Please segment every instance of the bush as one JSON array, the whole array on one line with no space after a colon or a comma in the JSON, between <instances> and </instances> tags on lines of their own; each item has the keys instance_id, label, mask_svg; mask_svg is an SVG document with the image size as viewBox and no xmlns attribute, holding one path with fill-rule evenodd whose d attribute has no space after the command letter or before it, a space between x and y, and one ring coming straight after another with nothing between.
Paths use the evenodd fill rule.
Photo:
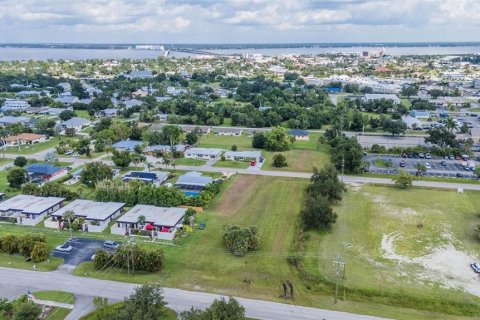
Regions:
<instances>
[{"instance_id":1,"label":"bush","mask_svg":"<svg viewBox=\"0 0 480 320\"><path fill-rule=\"evenodd\" d=\"M159 249L153 250L146 250L134 245L120 246L111 257L103 250L98 250L93 261L95 269L100 270L104 268L109 264L111 259L113 259L111 264L120 269L127 269L132 266L132 260L135 270L139 271L154 272L160 270L163 265L164 258L163 251Z\"/></svg>"},{"instance_id":2,"label":"bush","mask_svg":"<svg viewBox=\"0 0 480 320\"><path fill-rule=\"evenodd\" d=\"M97 270L100 270L106 268L107 264L109 263L110 257L108 253L104 250L100 249L98 249L95 254L95 257L93 261L94 268Z\"/></svg>"},{"instance_id":3,"label":"bush","mask_svg":"<svg viewBox=\"0 0 480 320\"><path fill-rule=\"evenodd\" d=\"M49 251L47 244L43 242L36 242L34 245L33 249L31 252L31 257L33 262L42 262L48 259Z\"/></svg>"},{"instance_id":4,"label":"bush","mask_svg":"<svg viewBox=\"0 0 480 320\"><path fill-rule=\"evenodd\" d=\"M20 167L24 167L28 162L28 160L23 156L18 156L14 161L14 165Z\"/></svg>"},{"instance_id":5,"label":"bush","mask_svg":"<svg viewBox=\"0 0 480 320\"><path fill-rule=\"evenodd\" d=\"M7 179L10 187L18 189L20 189L22 185L28 181L28 175L27 171L23 168L19 167L14 167L8 172Z\"/></svg>"},{"instance_id":6,"label":"bush","mask_svg":"<svg viewBox=\"0 0 480 320\"><path fill-rule=\"evenodd\" d=\"M241 256L245 255L249 251L258 249L259 243L259 238L258 229L253 226L243 229L237 226L229 226L223 237L224 242L228 249L229 249L236 255Z\"/></svg>"},{"instance_id":7,"label":"bush","mask_svg":"<svg viewBox=\"0 0 480 320\"><path fill-rule=\"evenodd\" d=\"M282 154L275 154L273 157L273 163L272 163L274 167L278 167L278 168L282 167L286 167L287 166L286 157Z\"/></svg>"}]
</instances>

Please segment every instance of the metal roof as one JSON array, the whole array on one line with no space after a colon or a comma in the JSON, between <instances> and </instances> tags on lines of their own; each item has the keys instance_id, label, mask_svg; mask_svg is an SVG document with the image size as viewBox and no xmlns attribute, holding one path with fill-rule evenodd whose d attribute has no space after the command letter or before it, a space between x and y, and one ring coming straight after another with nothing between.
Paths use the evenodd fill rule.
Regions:
<instances>
[{"instance_id":1,"label":"metal roof","mask_svg":"<svg viewBox=\"0 0 480 320\"><path fill-rule=\"evenodd\" d=\"M0 203L0 211L5 212L11 210L17 211L21 211L25 213L31 213L38 214L42 213L47 210L64 201L64 198L54 197L40 197L29 195L18 195L14 197L6 200Z\"/></svg>"},{"instance_id":2,"label":"metal roof","mask_svg":"<svg viewBox=\"0 0 480 320\"><path fill-rule=\"evenodd\" d=\"M186 210L185 208L167 207L158 207L151 205L144 205L138 204L131 209L121 217L116 222L132 223L137 223L138 219L141 215L145 216L146 223L152 223L158 226L164 226L173 227L182 220L185 214Z\"/></svg>"},{"instance_id":3,"label":"metal roof","mask_svg":"<svg viewBox=\"0 0 480 320\"><path fill-rule=\"evenodd\" d=\"M30 165L26 168L29 173L38 174L46 174L51 175L57 172L62 170L64 168L58 167L56 167L50 164L40 163L35 163Z\"/></svg>"},{"instance_id":4,"label":"metal roof","mask_svg":"<svg viewBox=\"0 0 480 320\"><path fill-rule=\"evenodd\" d=\"M84 217L89 220L98 220L103 221L111 217L112 215L125 206L125 203L113 202L99 202L88 200L77 199L52 214L52 216L62 217L66 211L74 211L75 216L79 216Z\"/></svg>"}]
</instances>

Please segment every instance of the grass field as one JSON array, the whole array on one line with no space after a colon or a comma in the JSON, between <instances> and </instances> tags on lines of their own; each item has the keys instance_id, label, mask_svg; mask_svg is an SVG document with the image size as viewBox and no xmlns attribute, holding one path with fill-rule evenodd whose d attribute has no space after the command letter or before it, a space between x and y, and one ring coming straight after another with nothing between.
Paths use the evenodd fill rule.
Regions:
<instances>
[{"instance_id":1,"label":"grass field","mask_svg":"<svg viewBox=\"0 0 480 320\"><path fill-rule=\"evenodd\" d=\"M5 158L0 158L0 165L4 165L8 163L13 162L13 159Z\"/></svg>"},{"instance_id":2,"label":"grass field","mask_svg":"<svg viewBox=\"0 0 480 320\"><path fill-rule=\"evenodd\" d=\"M335 269L332 264L338 254L347 261L346 280L341 281L347 293L346 298L388 303L442 311L453 310L457 313L463 307L451 307L456 304L471 303L479 310L480 300L472 295L453 289L463 286L471 292L480 289L480 284L470 285L479 281L470 268L468 258L461 260L466 255L471 256L472 262L480 254L479 245L473 234L474 226L480 222L477 209L480 204L479 193L470 192L460 195L453 191L419 189L403 190L392 187L363 186L351 189L337 210L339 218L332 231L321 234L309 231L306 243L306 257L304 265L306 272L312 276L322 278L331 283L335 281ZM418 311L412 318L421 318L422 312Z\"/></svg>"},{"instance_id":3,"label":"grass field","mask_svg":"<svg viewBox=\"0 0 480 320\"><path fill-rule=\"evenodd\" d=\"M228 160L224 160L226 161L219 160L212 166L215 167L234 168L243 169L247 169L250 165L250 163L248 162L240 161Z\"/></svg>"},{"instance_id":4,"label":"grass field","mask_svg":"<svg viewBox=\"0 0 480 320\"><path fill-rule=\"evenodd\" d=\"M51 148L57 147L59 143L59 141L58 137L53 137L48 140L48 141L31 145L22 145L19 151L18 147L9 147L5 149L5 153L14 154L24 155L28 155L40 152L48 149Z\"/></svg>"},{"instance_id":5,"label":"grass field","mask_svg":"<svg viewBox=\"0 0 480 320\"><path fill-rule=\"evenodd\" d=\"M242 136L235 137L237 136L229 136L217 135L212 132L211 134L200 136L200 141L198 147L207 148L220 148L224 149L229 150L231 149L232 145L236 144L239 151L248 150L252 150L252 137L247 137L245 132Z\"/></svg>"},{"instance_id":6,"label":"grass field","mask_svg":"<svg viewBox=\"0 0 480 320\"><path fill-rule=\"evenodd\" d=\"M58 302L70 304L75 304L75 298L73 294L67 292L57 291L41 291L33 292L34 296L41 300L45 300ZM66 317L72 310L65 308L54 307L45 320L62 320L66 318Z\"/></svg>"},{"instance_id":7,"label":"grass field","mask_svg":"<svg viewBox=\"0 0 480 320\"><path fill-rule=\"evenodd\" d=\"M204 160L188 158L180 158L175 160L175 164L178 165L197 166L201 166L205 164L207 162Z\"/></svg>"}]
</instances>

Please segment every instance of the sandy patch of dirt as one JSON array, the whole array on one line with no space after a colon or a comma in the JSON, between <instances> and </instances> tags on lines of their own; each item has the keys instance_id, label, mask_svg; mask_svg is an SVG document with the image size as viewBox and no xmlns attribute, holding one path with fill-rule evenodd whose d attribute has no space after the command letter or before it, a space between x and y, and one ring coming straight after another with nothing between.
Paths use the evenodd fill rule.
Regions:
<instances>
[{"instance_id":1,"label":"sandy patch of dirt","mask_svg":"<svg viewBox=\"0 0 480 320\"><path fill-rule=\"evenodd\" d=\"M395 241L401 239L402 235L398 232L393 233L384 235L381 242L381 248L384 258L398 263L399 267L411 265L421 266L424 270L414 276L420 280L436 282L447 288L462 290L478 296L480 296L480 281L478 276L471 270L470 264L478 259L477 255L464 251L460 250L454 245L455 239L450 233L444 233L443 236L448 244L436 248L429 254L422 256L413 258L395 253Z\"/></svg>"},{"instance_id":2,"label":"sandy patch of dirt","mask_svg":"<svg viewBox=\"0 0 480 320\"><path fill-rule=\"evenodd\" d=\"M222 216L232 216L237 213L239 209L243 207L244 205L256 191L256 183L257 185L261 177L250 175L240 175L234 182L228 191L223 194L221 199L215 208L215 212Z\"/></svg>"}]
</instances>

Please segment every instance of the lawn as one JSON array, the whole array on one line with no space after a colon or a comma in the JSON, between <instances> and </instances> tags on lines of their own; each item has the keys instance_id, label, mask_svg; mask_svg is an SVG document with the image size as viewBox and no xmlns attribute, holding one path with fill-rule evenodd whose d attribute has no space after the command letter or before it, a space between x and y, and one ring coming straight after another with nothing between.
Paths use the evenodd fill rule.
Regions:
<instances>
[{"instance_id":1,"label":"lawn","mask_svg":"<svg viewBox=\"0 0 480 320\"><path fill-rule=\"evenodd\" d=\"M179 165L196 166L201 166L205 164L207 162L204 160L188 158L180 158L175 160L175 165Z\"/></svg>"},{"instance_id":2,"label":"lawn","mask_svg":"<svg viewBox=\"0 0 480 320\"><path fill-rule=\"evenodd\" d=\"M311 279L319 279L315 285L312 284L313 291L323 292L329 286L332 291L336 276L336 269L332 263L338 254L347 261L345 280L341 279L341 298L345 294L347 299L369 301L445 312L449 310L454 314L468 312L474 308L477 316L480 309L480 299L452 288L464 287L472 293L480 288L475 275L470 269L469 263L480 255L479 244L473 233L474 226L480 222L477 209L480 204L479 193L469 192L458 194L454 191L419 189L403 190L392 187L378 187L365 185L351 188L340 205L336 208L339 218L331 232L308 232L306 239L304 269ZM403 315L403 318L423 318L423 312L418 311L410 317Z\"/></svg>"},{"instance_id":3,"label":"lawn","mask_svg":"<svg viewBox=\"0 0 480 320\"><path fill-rule=\"evenodd\" d=\"M198 147L207 148L220 148L222 149L231 150L232 145L236 145L239 151L248 150L252 150L252 137L247 137L245 131L242 136L229 136L217 135L212 132L212 133L205 135L201 136L200 141Z\"/></svg>"},{"instance_id":4,"label":"lawn","mask_svg":"<svg viewBox=\"0 0 480 320\"><path fill-rule=\"evenodd\" d=\"M6 194L6 197L10 197L16 195L20 193L20 191L19 189L11 188L8 186L8 182L7 178L9 170L1 170L0 173L0 192L2 192Z\"/></svg>"},{"instance_id":5,"label":"lawn","mask_svg":"<svg viewBox=\"0 0 480 320\"><path fill-rule=\"evenodd\" d=\"M65 292L59 291L55 291L41 291L33 292L33 295L37 298L41 300L45 300L58 302L70 304L75 304L75 298L73 294ZM54 307L48 315L46 320L64 320L71 311L71 309L64 308Z\"/></svg>"},{"instance_id":6,"label":"lawn","mask_svg":"<svg viewBox=\"0 0 480 320\"><path fill-rule=\"evenodd\" d=\"M18 147L9 147L5 149L5 153L13 154L26 155L34 154L51 148L57 147L60 141L58 137L53 137L48 140L48 141L31 145L22 145L19 151Z\"/></svg>"},{"instance_id":7,"label":"lawn","mask_svg":"<svg viewBox=\"0 0 480 320\"><path fill-rule=\"evenodd\" d=\"M234 168L243 169L247 169L250 165L250 163L248 162L240 161L228 160L224 160L226 161L219 160L212 166L215 167Z\"/></svg>"},{"instance_id":8,"label":"lawn","mask_svg":"<svg viewBox=\"0 0 480 320\"><path fill-rule=\"evenodd\" d=\"M8 163L13 162L13 159L5 158L0 158L0 166L3 165L7 164Z\"/></svg>"}]
</instances>

